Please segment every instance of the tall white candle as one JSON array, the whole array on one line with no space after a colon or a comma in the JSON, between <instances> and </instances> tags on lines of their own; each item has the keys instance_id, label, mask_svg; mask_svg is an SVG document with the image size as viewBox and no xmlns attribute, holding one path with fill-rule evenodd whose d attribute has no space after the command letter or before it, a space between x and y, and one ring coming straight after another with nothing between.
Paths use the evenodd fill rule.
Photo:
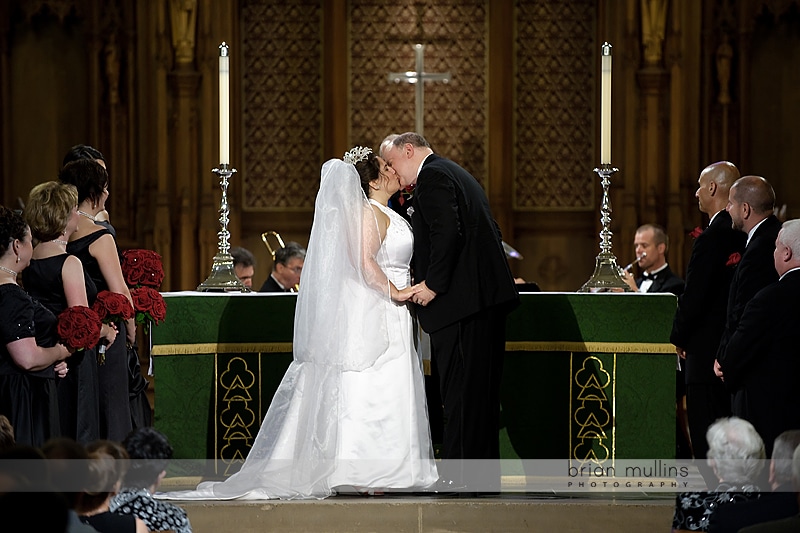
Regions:
<instances>
[{"instance_id":1,"label":"tall white candle","mask_svg":"<svg viewBox=\"0 0 800 533\"><path fill-rule=\"evenodd\" d=\"M230 161L229 148L230 150L229 127L229 53L229 47L224 41L219 47L219 91L220 113L220 165L228 165Z\"/></svg>"},{"instance_id":2,"label":"tall white candle","mask_svg":"<svg viewBox=\"0 0 800 533\"><path fill-rule=\"evenodd\" d=\"M612 64L611 45L605 42L602 46L601 81L601 164L606 165L611 165L611 70Z\"/></svg>"}]
</instances>

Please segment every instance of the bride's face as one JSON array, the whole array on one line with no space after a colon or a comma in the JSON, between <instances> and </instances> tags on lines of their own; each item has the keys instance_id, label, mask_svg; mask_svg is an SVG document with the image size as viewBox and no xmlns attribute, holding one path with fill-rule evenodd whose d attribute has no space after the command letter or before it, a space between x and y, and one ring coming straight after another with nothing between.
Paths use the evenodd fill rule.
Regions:
<instances>
[{"instance_id":1,"label":"bride's face","mask_svg":"<svg viewBox=\"0 0 800 533\"><path fill-rule=\"evenodd\" d=\"M390 196L399 191L401 187L398 175L396 173L392 167L390 167L384 159L378 156L377 159L379 163L380 172L378 180L380 185Z\"/></svg>"}]
</instances>

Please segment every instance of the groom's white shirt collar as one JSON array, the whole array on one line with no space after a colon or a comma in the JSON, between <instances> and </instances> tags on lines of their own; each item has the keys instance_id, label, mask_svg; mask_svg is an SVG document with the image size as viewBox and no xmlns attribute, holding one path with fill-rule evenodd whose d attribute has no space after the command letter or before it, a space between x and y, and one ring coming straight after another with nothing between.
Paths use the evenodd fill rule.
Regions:
<instances>
[{"instance_id":1,"label":"groom's white shirt collar","mask_svg":"<svg viewBox=\"0 0 800 533\"><path fill-rule=\"evenodd\" d=\"M422 160L418 168L416 174L417 179L424 163L432 154L433 156L433 152L431 152Z\"/></svg>"}]
</instances>

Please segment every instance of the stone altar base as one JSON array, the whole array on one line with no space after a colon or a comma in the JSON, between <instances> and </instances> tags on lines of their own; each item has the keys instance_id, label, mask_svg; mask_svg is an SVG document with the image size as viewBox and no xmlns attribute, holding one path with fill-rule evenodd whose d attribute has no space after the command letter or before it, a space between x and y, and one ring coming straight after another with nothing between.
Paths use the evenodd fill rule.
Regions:
<instances>
[{"instance_id":1,"label":"stone altar base","mask_svg":"<svg viewBox=\"0 0 800 533\"><path fill-rule=\"evenodd\" d=\"M517 495L503 496L493 498L464 499L394 496L374 497L338 496L320 501L208 502L173 502L186 508L195 533L228 532L246 533L267 531L276 533L321 532L327 533L340 532L356 533L367 532L417 533L468 532L482 533L493 532L580 532L615 533L670 530L675 497L661 497L654 499L547 498Z\"/></svg>"}]
</instances>

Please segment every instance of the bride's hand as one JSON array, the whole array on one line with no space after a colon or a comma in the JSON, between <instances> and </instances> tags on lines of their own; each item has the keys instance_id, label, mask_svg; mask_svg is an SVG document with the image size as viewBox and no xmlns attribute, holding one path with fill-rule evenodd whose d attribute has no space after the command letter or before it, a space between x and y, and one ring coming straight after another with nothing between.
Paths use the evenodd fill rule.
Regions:
<instances>
[{"instance_id":1,"label":"bride's hand","mask_svg":"<svg viewBox=\"0 0 800 533\"><path fill-rule=\"evenodd\" d=\"M414 294L416 294L420 289L420 285L413 285L405 288L401 290L396 289L393 285L391 288L391 296L393 300L400 302L404 302L410 300Z\"/></svg>"}]
</instances>

